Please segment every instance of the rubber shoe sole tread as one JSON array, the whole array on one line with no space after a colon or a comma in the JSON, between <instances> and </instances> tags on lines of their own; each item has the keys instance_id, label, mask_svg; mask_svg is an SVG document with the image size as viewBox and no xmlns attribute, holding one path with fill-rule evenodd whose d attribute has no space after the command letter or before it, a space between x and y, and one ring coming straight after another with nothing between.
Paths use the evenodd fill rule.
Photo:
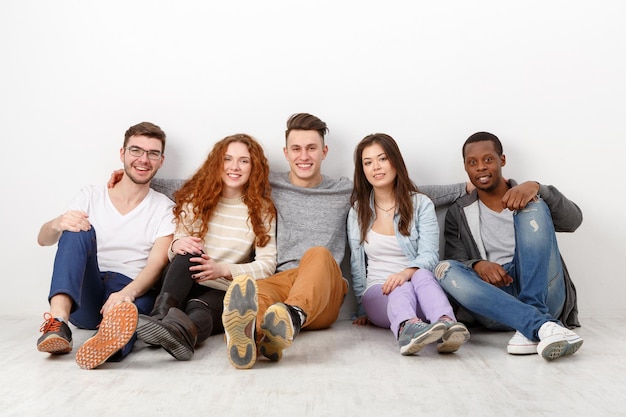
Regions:
<instances>
[{"instance_id":1,"label":"rubber shoe sole tread","mask_svg":"<svg viewBox=\"0 0 626 417\"><path fill-rule=\"evenodd\" d=\"M260 327L263 333L263 338L260 345L260 351L265 357L272 361L279 361L282 357L282 351L290 346L293 341L294 330L291 316L286 305L282 303L277 303L270 306L265 313Z\"/></svg>"},{"instance_id":2,"label":"rubber shoe sole tread","mask_svg":"<svg viewBox=\"0 0 626 417\"><path fill-rule=\"evenodd\" d=\"M583 344L583 339L578 339L571 343L566 340L560 340L552 341L548 340L539 342L537 346L537 352L545 359L549 361L556 359L562 356L568 356L577 352Z\"/></svg>"},{"instance_id":3,"label":"rubber shoe sole tread","mask_svg":"<svg viewBox=\"0 0 626 417\"><path fill-rule=\"evenodd\" d=\"M579 350L583 343L583 339L572 331L555 322L548 321L539 328L538 333L540 341L537 347L537 353L545 359L549 361L564 356L573 354Z\"/></svg>"},{"instance_id":4,"label":"rubber shoe sole tread","mask_svg":"<svg viewBox=\"0 0 626 417\"><path fill-rule=\"evenodd\" d=\"M149 345L160 346L176 359L181 361L185 361L189 360L193 357L194 351L189 349L187 346L171 334L171 332L156 319L149 316L139 315L137 329L137 334L138 338Z\"/></svg>"},{"instance_id":5,"label":"rubber shoe sole tread","mask_svg":"<svg viewBox=\"0 0 626 417\"><path fill-rule=\"evenodd\" d=\"M437 353L454 353L459 349L461 345L467 342L470 338L470 334L465 325L457 322L457 323L446 324L446 330L437 345Z\"/></svg>"},{"instance_id":6,"label":"rubber shoe sole tread","mask_svg":"<svg viewBox=\"0 0 626 417\"><path fill-rule=\"evenodd\" d=\"M137 308L133 303L127 302L123 302L112 309L108 314L103 317L96 334L85 342L79 349L76 354L76 361L79 367L83 369L93 369L103 364L106 360L123 347L130 341L134 334L137 326L138 318L138 313Z\"/></svg>"},{"instance_id":7,"label":"rubber shoe sole tread","mask_svg":"<svg viewBox=\"0 0 626 417\"><path fill-rule=\"evenodd\" d=\"M248 276L243 275L235 278L226 293L224 299L224 307L222 318L226 337L228 358L231 365L238 369L248 369L252 367L256 361L256 345L254 334L258 309L258 303L257 286L255 280Z\"/></svg>"},{"instance_id":8,"label":"rubber shoe sole tread","mask_svg":"<svg viewBox=\"0 0 626 417\"><path fill-rule=\"evenodd\" d=\"M40 340L37 346L38 351L53 354L66 354L72 352L73 344L71 340L69 341L57 334L50 334L41 340Z\"/></svg>"}]
</instances>

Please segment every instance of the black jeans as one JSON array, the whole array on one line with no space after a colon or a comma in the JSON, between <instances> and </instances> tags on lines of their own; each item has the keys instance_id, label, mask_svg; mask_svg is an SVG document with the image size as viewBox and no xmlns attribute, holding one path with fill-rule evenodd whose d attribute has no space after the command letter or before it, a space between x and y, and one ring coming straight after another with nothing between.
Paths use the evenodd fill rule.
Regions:
<instances>
[{"instance_id":1,"label":"black jeans","mask_svg":"<svg viewBox=\"0 0 626 417\"><path fill-rule=\"evenodd\" d=\"M191 254L183 255L177 254L166 268L160 293L169 293L178 303L178 308L185 312L195 324L198 330L197 344L212 335L224 332L221 317L223 309L223 302L225 291L204 286L197 283L192 279L192 272L189 267L197 264L190 261L190 259L199 255Z\"/></svg>"}]
</instances>

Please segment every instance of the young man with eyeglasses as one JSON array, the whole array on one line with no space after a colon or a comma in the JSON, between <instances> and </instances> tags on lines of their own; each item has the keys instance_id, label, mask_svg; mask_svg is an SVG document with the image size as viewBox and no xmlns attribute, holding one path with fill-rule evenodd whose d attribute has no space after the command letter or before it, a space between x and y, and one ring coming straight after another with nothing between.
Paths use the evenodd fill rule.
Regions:
<instances>
[{"instance_id":1,"label":"young man with eyeglasses","mask_svg":"<svg viewBox=\"0 0 626 417\"><path fill-rule=\"evenodd\" d=\"M38 236L38 243L44 247L58 243L49 296L50 312L44 314L45 321L40 330L44 333L37 341L37 350L53 354L71 353L73 345L70 322L80 329L99 329L96 334L85 342L77 352L76 361L82 369L93 369L108 360L120 360L133 349L138 313L149 314L155 299L154 287L168 262L167 251L174 233L173 202L164 195L151 189L149 184L164 162L165 133L157 126L148 122L142 122L126 130L123 146L120 150L120 159L124 165L124 174L117 187L109 189L105 186L86 186L75 196L66 212L43 224Z\"/></svg>"}]
</instances>

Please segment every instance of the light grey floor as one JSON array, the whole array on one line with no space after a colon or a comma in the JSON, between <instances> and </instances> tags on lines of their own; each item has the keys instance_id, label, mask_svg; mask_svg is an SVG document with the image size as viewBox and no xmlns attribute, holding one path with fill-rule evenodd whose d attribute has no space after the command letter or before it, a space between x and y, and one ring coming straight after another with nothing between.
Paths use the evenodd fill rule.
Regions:
<instances>
[{"instance_id":1,"label":"light grey floor","mask_svg":"<svg viewBox=\"0 0 626 417\"><path fill-rule=\"evenodd\" d=\"M74 361L74 354L53 357L36 351L35 344L42 319L0 317L4 337L0 341L0 416L290 416L485 416L626 416L624 397L626 392L626 319L610 320L583 319L583 327L577 331L585 340L583 347L573 356L549 362L537 356L510 356L504 350L511 333L496 333L473 329L471 340L456 354L439 356L431 345L414 357L401 357L390 331L371 327L359 328L342 319L329 330L301 333L279 364L260 360L252 370L235 370L227 361L223 338L216 335L200 346L190 362L177 362L164 351L137 344L132 354L120 363L107 363L98 369L87 371L79 369ZM74 330L75 350L93 332Z\"/></svg>"}]
</instances>

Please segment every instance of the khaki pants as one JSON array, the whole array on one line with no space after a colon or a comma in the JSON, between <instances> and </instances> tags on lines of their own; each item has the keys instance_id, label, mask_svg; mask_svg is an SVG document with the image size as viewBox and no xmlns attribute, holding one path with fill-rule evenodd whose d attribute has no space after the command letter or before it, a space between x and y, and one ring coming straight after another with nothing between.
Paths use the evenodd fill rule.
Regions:
<instances>
[{"instance_id":1,"label":"khaki pants","mask_svg":"<svg viewBox=\"0 0 626 417\"><path fill-rule=\"evenodd\" d=\"M348 289L347 283L343 278L340 268L330 252L324 247L313 247L305 252L300 262L299 267L284 271L267 278L257 281L259 307L256 324L257 328L257 334L261 334L260 327L265 312L270 305L279 302L300 307L307 315L303 328L314 330L328 328L335 322Z\"/></svg>"}]
</instances>

